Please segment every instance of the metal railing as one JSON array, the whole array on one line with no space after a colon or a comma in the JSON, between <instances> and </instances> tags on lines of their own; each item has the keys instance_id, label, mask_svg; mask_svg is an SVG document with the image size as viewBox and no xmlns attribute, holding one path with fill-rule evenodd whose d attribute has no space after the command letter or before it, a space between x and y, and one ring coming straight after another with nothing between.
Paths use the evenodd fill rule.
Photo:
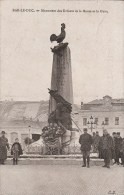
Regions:
<instances>
[{"instance_id":1,"label":"metal railing","mask_svg":"<svg viewBox=\"0 0 124 195\"><path fill-rule=\"evenodd\" d=\"M79 154L81 153L80 148L80 146L76 145L71 145L65 146L59 147L61 146L55 147L49 147L49 146L44 144L43 146L39 145L35 146L30 145L24 148L23 151L24 154L34 154L49 155L58 155L73 154Z\"/></svg>"}]
</instances>

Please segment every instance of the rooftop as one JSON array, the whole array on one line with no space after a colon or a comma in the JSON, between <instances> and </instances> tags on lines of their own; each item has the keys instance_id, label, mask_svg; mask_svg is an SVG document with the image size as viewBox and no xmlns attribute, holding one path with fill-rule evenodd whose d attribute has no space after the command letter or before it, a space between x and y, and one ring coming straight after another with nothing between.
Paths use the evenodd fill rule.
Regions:
<instances>
[{"instance_id":1,"label":"rooftop","mask_svg":"<svg viewBox=\"0 0 124 195\"><path fill-rule=\"evenodd\" d=\"M47 123L48 117L49 101L0 101L0 124L6 126L27 126L32 123L33 126L41 126ZM74 105L74 109L73 107L74 113L78 111L81 108L77 105Z\"/></svg>"},{"instance_id":2,"label":"rooftop","mask_svg":"<svg viewBox=\"0 0 124 195\"><path fill-rule=\"evenodd\" d=\"M112 111L116 110L120 110L120 111L124 110L124 100L123 98L117 99L112 99L112 97L111 97L107 95L102 98L104 99L96 99L85 104L82 104L81 106L81 110L89 110L96 109L96 110L101 109L105 109L114 110Z\"/></svg>"}]
</instances>

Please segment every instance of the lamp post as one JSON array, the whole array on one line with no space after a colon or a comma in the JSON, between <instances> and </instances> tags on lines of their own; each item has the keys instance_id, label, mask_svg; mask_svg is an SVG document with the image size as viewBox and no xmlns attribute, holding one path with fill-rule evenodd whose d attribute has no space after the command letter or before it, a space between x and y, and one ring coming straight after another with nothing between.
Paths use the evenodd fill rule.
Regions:
<instances>
[{"instance_id":1,"label":"lamp post","mask_svg":"<svg viewBox=\"0 0 124 195\"><path fill-rule=\"evenodd\" d=\"M28 149L29 151L29 147L30 137L30 132L31 126L29 124L28 129L29 127L29 132L28 145Z\"/></svg>"},{"instance_id":2,"label":"lamp post","mask_svg":"<svg viewBox=\"0 0 124 195\"><path fill-rule=\"evenodd\" d=\"M30 132L31 126L30 125L28 126L29 130L29 139L30 137Z\"/></svg>"},{"instance_id":3,"label":"lamp post","mask_svg":"<svg viewBox=\"0 0 124 195\"><path fill-rule=\"evenodd\" d=\"M87 122L88 127L90 124L91 133L93 129L95 129L94 125L96 125L96 123L91 115L90 119L91 120Z\"/></svg>"}]
</instances>

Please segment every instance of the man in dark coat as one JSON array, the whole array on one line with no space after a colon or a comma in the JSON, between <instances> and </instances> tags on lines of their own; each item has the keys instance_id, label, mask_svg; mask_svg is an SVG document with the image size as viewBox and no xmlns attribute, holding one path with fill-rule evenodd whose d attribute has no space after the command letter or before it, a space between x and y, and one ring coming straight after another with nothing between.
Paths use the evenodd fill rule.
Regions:
<instances>
[{"instance_id":1,"label":"man in dark coat","mask_svg":"<svg viewBox=\"0 0 124 195\"><path fill-rule=\"evenodd\" d=\"M97 130L95 136L93 143L93 151L94 153L98 153L99 151L98 150L100 138L99 133Z\"/></svg>"},{"instance_id":2,"label":"man in dark coat","mask_svg":"<svg viewBox=\"0 0 124 195\"><path fill-rule=\"evenodd\" d=\"M87 166L89 169L90 165L89 167L90 158L90 154L91 146L93 141L92 140L92 136L91 135L87 133L87 129L85 127L84 130L84 134L81 135L79 139L79 143L81 144L81 150L83 157L83 163L82 167L86 167L86 159L87 161Z\"/></svg>"},{"instance_id":3,"label":"man in dark coat","mask_svg":"<svg viewBox=\"0 0 124 195\"><path fill-rule=\"evenodd\" d=\"M121 151L120 149L121 155L121 159L123 167L124 167L124 139L123 137L121 144Z\"/></svg>"},{"instance_id":4,"label":"man in dark coat","mask_svg":"<svg viewBox=\"0 0 124 195\"><path fill-rule=\"evenodd\" d=\"M103 135L100 139L99 146L101 153L101 158L105 159L104 160L105 165L103 167L111 168L110 167L110 161L112 158L112 153L114 146L113 140L111 136L108 134L107 130L104 129L103 131Z\"/></svg>"},{"instance_id":5,"label":"man in dark coat","mask_svg":"<svg viewBox=\"0 0 124 195\"><path fill-rule=\"evenodd\" d=\"M8 139L5 137L5 131L3 131L1 132L0 143L0 164L4 164L4 162L7 158L7 147L9 149Z\"/></svg>"},{"instance_id":6,"label":"man in dark coat","mask_svg":"<svg viewBox=\"0 0 124 195\"><path fill-rule=\"evenodd\" d=\"M120 136L120 132L117 132L117 135L115 141L115 164L116 162L119 166L119 163L120 165L119 158L121 158L121 153L120 153L122 141L122 137Z\"/></svg>"},{"instance_id":7,"label":"man in dark coat","mask_svg":"<svg viewBox=\"0 0 124 195\"><path fill-rule=\"evenodd\" d=\"M92 141L93 153L95 153L95 138L96 134L97 133L93 132L92 139Z\"/></svg>"},{"instance_id":8,"label":"man in dark coat","mask_svg":"<svg viewBox=\"0 0 124 195\"><path fill-rule=\"evenodd\" d=\"M115 145L117 134L116 132L113 132L112 135L114 147L113 150L113 158L114 160L113 164L117 163L116 162L115 149Z\"/></svg>"}]
</instances>

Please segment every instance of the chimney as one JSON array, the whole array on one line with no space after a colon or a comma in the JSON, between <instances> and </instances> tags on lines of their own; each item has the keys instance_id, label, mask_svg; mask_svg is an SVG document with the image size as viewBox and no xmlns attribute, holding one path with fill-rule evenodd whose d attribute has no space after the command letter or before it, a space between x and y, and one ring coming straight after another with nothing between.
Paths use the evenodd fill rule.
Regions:
<instances>
[{"instance_id":1,"label":"chimney","mask_svg":"<svg viewBox=\"0 0 124 195\"><path fill-rule=\"evenodd\" d=\"M83 102L81 102L81 109L83 109Z\"/></svg>"}]
</instances>

